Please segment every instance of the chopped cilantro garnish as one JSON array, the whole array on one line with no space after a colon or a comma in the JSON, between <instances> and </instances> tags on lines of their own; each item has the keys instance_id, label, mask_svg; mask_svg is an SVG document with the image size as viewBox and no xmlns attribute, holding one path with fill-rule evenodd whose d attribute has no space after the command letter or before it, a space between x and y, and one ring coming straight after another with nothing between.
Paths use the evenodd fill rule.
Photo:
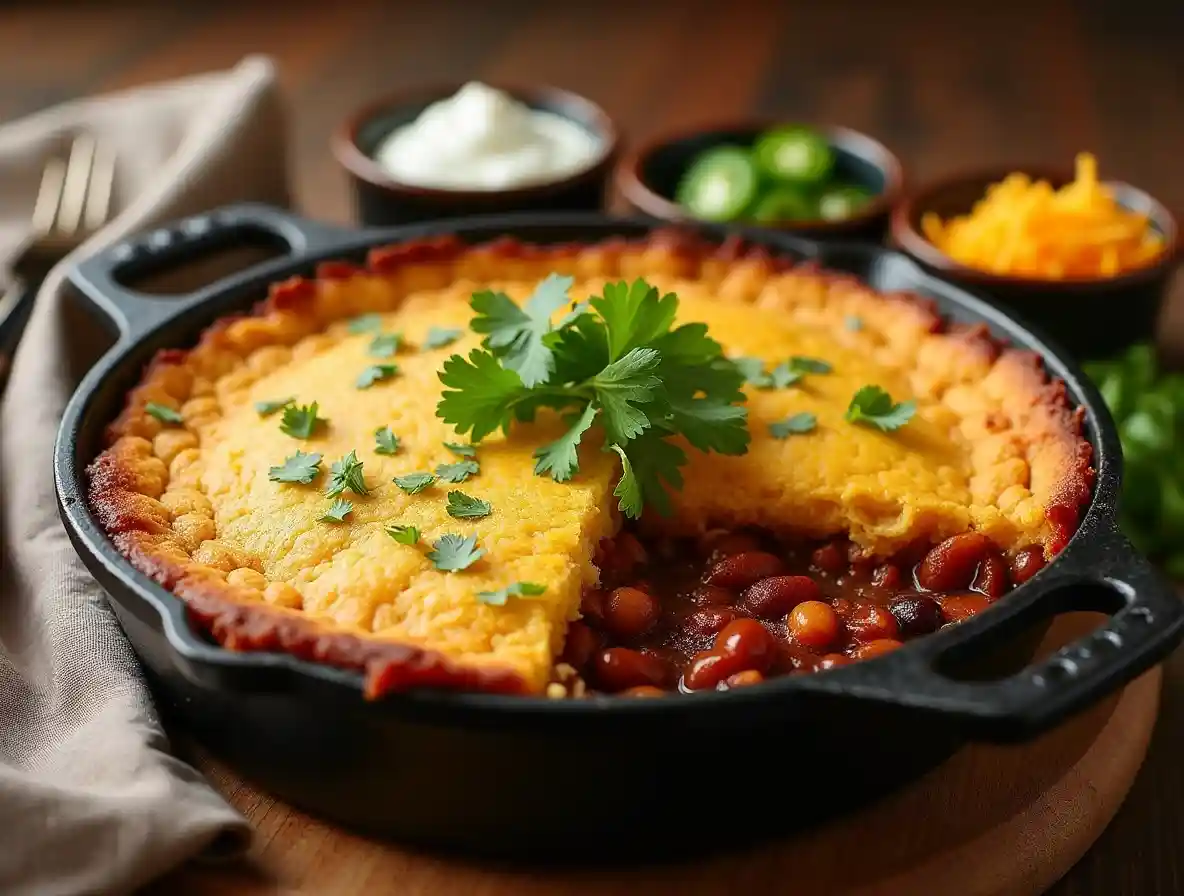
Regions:
<instances>
[{"instance_id":1,"label":"chopped cilantro garnish","mask_svg":"<svg viewBox=\"0 0 1184 896\"><path fill-rule=\"evenodd\" d=\"M318 425L328 421L317 416L318 404L314 402L307 406L288 406L284 408L280 426L281 431L294 438L307 439L311 438Z\"/></svg>"},{"instance_id":2,"label":"chopped cilantro garnish","mask_svg":"<svg viewBox=\"0 0 1184 896\"><path fill-rule=\"evenodd\" d=\"M358 389L366 389L378 382L394 377L399 372L396 364L379 364L366 367L355 381Z\"/></svg>"},{"instance_id":3,"label":"chopped cilantro garnish","mask_svg":"<svg viewBox=\"0 0 1184 896\"><path fill-rule=\"evenodd\" d=\"M387 358L394 356L400 347L402 337L402 333L380 333L373 338L368 347L368 354L374 357Z\"/></svg>"},{"instance_id":4,"label":"chopped cilantro garnish","mask_svg":"<svg viewBox=\"0 0 1184 896\"><path fill-rule=\"evenodd\" d=\"M147 402L143 409L150 415L163 423L174 424L179 424L183 423L183 417L177 410L161 404L153 402Z\"/></svg>"},{"instance_id":5,"label":"chopped cilantro garnish","mask_svg":"<svg viewBox=\"0 0 1184 896\"><path fill-rule=\"evenodd\" d=\"M833 369L832 365L828 362L822 359L802 356L792 356L789 361L790 368L804 373L823 374L830 373Z\"/></svg>"},{"instance_id":6,"label":"chopped cilantro garnish","mask_svg":"<svg viewBox=\"0 0 1184 896\"><path fill-rule=\"evenodd\" d=\"M332 497L338 496L348 489L361 497L369 494L363 475L363 463L358 460L355 451L351 450L347 455L332 464L330 468L330 479L325 491L326 495Z\"/></svg>"},{"instance_id":7,"label":"chopped cilantro garnish","mask_svg":"<svg viewBox=\"0 0 1184 896\"><path fill-rule=\"evenodd\" d=\"M375 430L374 434L376 443L375 453L382 455L395 455L399 449L400 443L399 438L393 433L389 426L384 426Z\"/></svg>"},{"instance_id":8,"label":"chopped cilantro garnish","mask_svg":"<svg viewBox=\"0 0 1184 896\"><path fill-rule=\"evenodd\" d=\"M361 315L350 320L347 325L348 331L354 334L359 334L379 331L382 326L382 318L379 314L373 313L369 313Z\"/></svg>"},{"instance_id":9,"label":"chopped cilantro garnish","mask_svg":"<svg viewBox=\"0 0 1184 896\"><path fill-rule=\"evenodd\" d=\"M457 443L451 442L443 442L444 447L459 457L471 458L476 456L476 447L470 444Z\"/></svg>"},{"instance_id":10,"label":"chopped cilantro garnish","mask_svg":"<svg viewBox=\"0 0 1184 896\"><path fill-rule=\"evenodd\" d=\"M351 513L353 509L353 504L349 500L338 498L332 502L330 506L320 520L326 522L341 523L345 521L345 517Z\"/></svg>"},{"instance_id":11,"label":"chopped cilantro garnish","mask_svg":"<svg viewBox=\"0 0 1184 896\"><path fill-rule=\"evenodd\" d=\"M786 388L800 381L804 375L811 373L822 374L831 372L832 366L824 360L799 356L794 356L787 361L779 363L770 371L766 372L762 361L758 358L740 358L735 362L743 373L747 383L755 387L763 389Z\"/></svg>"},{"instance_id":12,"label":"chopped cilantro garnish","mask_svg":"<svg viewBox=\"0 0 1184 896\"><path fill-rule=\"evenodd\" d=\"M409 525L397 525L394 524L384 527L385 533L398 543L406 545L416 545L420 539L421 533L417 527Z\"/></svg>"},{"instance_id":13,"label":"chopped cilantro garnish","mask_svg":"<svg viewBox=\"0 0 1184 896\"><path fill-rule=\"evenodd\" d=\"M857 391L852 398L845 416L846 420L853 423L860 423L877 428L883 431L893 431L905 425L914 416L917 404L913 400L895 403L886 391L875 385L866 385Z\"/></svg>"},{"instance_id":14,"label":"chopped cilantro garnish","mask_svg":"<svg viewBox=\"0 0 1184 896\"><path fill-rule=\"evenodd\" d=\"M423 491L435 482L436 476L431 473L418 472L394 477L393 482L402 490L408 494L414 495Z\"/></svg>"},{"instance_id":15,"label":"chopped cilantro garnish","mask_svg":"<svg viewBox=\"0 0 1184 896\"><path fill-rule=\"evenodd\" d=\"M454 342L463 334L463 330L459 328L443 328L432 326L428 331L421 345L421 349L430 350L444 347Z\"/></svg>"},{"instance_id":16,"label":"chopped cilantro garnish","mask_svg":"<svg viewBox=\"0 0 1184 896\"><path fill-rule=\"evenodd\" d=\"M264 401L256 402L254 406L258 414L262 417L267 417L295 402L295 397L290 397L271 401Z\"/></svg>"},{"instance_id":17,"label":"chopped cilantro garnish","mask_svg":"<svg viewBox=\"0 0 1184 896\"><path fill-rule=\"evenodd\" d=\"M298 451L293 455L287 458L282 465L269 468L269 480L279 482L286 482L308 484L318 475L322 457L320 453L305 453Z\"/></svg>"},{"instance_id":18,"label":"chopped cilantro garnish","mask_svg":"<svg viewBox=\"0 0 1184 896\"><path fill-rule=\"evenodd\" d=\"M465 537L455 534L446 534L433 543L433 550L426 555L438 570L449 572L457 572L468 568L485 554L484 549L477 548L477 538L476 534Z\"/></svg>"},{"instance_id":19,"label":"chopped cilantro garnish","mask_svg":"<svg viewBox=\"0 0 1184 896\"><path fill-rule=\"evenodd\" d=\"M854 315L849 315L845 317L844 322L845 328L850 331L858 331L862 329L863 325L862 319Z\"/></svg>"},{"instance_id":20,"label":"chopped cilantro garnish","mask_svg":"<svg viewBox=\"0 0 1184 896\"><path fill-rule=\"evenodd\" d=\"M464 459L454 463L438 465L434 473L440 480L453 483L462 483L471 475L479 473L479 465L475 460Z\"/></svg>"},{"instance_id":21,"label":"chopped cilantro garnish","mask_svg":"<svg viewBox=\"0 0 1184 896\"><path fill-rule=\"evenodd\" d=\"M452 490L447 493L447 513L451 516L458 519L481 519L491 514L492 508L490 503L481 499L472 497L458 490Z\"/></svg>"},{"instance_id":22,"label":"chopped cilantro garnish","mask_svg":"<svg viewBox=\"0 0 1184 896\"><path fill-rule=\"evenodd\" d=\"M617 493L623 510L632 518L640 514L644 503L652 503L662 512L670 510L666 487L679 487L686 455L674 440L680 436L698 450L743 455L749 444L741 365L723 357L720 345L708 337L705 324L673 325L679 300L672 294L663 295L643 280L607 284L601 294L574 308L553 328L549 317L568 303L569 278L552 276L543 281L522 309L501 293L477 293L473 298L473 330L487 335L483 348L447 359L439 376L445 387L436 414L476 442L497 430L508 432L515 422L532 420L541 407L570 413L568 433L535 452L536 472L564 481L578 472L578 445L594 424L604 429L604 444L622 456L623 470Z\"/></svg>"},{"instance_id":23,"label":"chopped cilantro garnish","mask_svg":"<svg viewBox=\"0 0 1184 896\"><path fill-rule=\"evenodd\" d=\"M768 424L769 433L775 438L784 439L791 435L808 433L815 429L817 422L817 417L813 413L801 412L790 416L783 420Z\"/></svg>"},{"instance_id":24,"label":"chopped cilantro garnish","mask_svg":"<svg viewBox=\"0 0 1184 896\"><path fill-rule=\"evenodd\" d=\"M545 593L546 587L540 584L520 581L494 591L479 591L476 596L479 602L494 606L504 606L510 597L535 597Z\"/></svg>"}]
</instances>

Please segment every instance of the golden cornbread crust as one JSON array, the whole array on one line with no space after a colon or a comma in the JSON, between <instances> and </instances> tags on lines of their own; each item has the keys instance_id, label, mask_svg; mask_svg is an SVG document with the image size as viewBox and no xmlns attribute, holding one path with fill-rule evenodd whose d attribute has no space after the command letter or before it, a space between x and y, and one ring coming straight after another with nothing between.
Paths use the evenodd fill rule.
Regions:
<instances>
[{"instance_id":1,"label":"golden cornbread crust","mask_svg":"<svg viewBox=\"0 0 1184 896\"><path fill-rule=\"evenodd\" d=\"M170 484L201 451L197 426L220 414L215 385L260 363L268 348L293 346L340 320L368 312L390 312L413 293L444 287L458 280L536 281L554 270L586 279L664 274L701 281L749 298L774 278L791 278L823 292L859 290L864 304L875 303L882 313L867 315L863 325L875 329L878 319L907 318L911 329L927 334L917 352L940 392L943 368L968 364L989 376L995 395L1005 395L1013 429L1027 442L1031 492L1044 504L1046 553L1061 551L1075 530L1094 483L1090 446L1082 435L1083 410L1072 407L1064 383L1048 377L1037 354L1001 347L983 326L947 325L932 302L913 294L877 294L851 276L823 270L813 263L796 264L736 238L712 245L688 231L658 230L641 241L612 240L592 245L537 246L506 238L475 247L446 236L371 250L364 266L341 262L323 262L312 279L297 277L274 285L252 314L225 318L205 330L194 349L160 351L106 433L108 446L88 468L90 507L118 550L139 570L184 600L193 624L230 650L279 651L364 674L367 697L419 687L510 693L538 692L538 685L507 665L465 663L436 650L363 636L323 618L310 618L289 599L290 584L266 581L252 556L217 540L208 500L196 489L167 490ZM181 409L184 426L166 426L144 409L150 401Z\"/></svg>"}]
</instances>

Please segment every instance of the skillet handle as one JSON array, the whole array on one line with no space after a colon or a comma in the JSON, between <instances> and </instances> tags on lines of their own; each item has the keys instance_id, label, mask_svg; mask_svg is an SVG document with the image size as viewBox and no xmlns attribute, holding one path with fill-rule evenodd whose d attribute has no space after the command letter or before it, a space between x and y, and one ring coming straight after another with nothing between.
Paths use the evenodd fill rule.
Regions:
<instances>
[{"instance_id":1,"label":"skillet handle","mask_svg":"<svg viewBox=\"0 0 1184 896\"><path fill-rule=\"evenodd\" d=\"M834 674L835 692L938 714L972 737L1003 742L1027 739L1050 728L1112 692L1163 660L1184 637L1184 600L1114 527L1081 544L1090 557L1077 550L1077 571L1057 572L1057 564L1033 579L1011 598L980 614L885 657L883 661L857 664L825 675L803 677L804 685L814 678L822 690L825 679ZM940 670L982 654L1057 613L1093 610L1112 614L1107 624L1010 677L991 681L956 680ZM1093 576L1087 570L1102 557L1111 575ZM848 672L855 674L840 684L839 677Z\"/></svg>"},{"instance_id":2,"label":"skillet handle","mask_svg":"<svg viewBox=\"0 0 1184 896\"><path fill-rule=\"evenodd\" d=\"M263 241L284 246L282 255L234 274L233 280L246 280L265 275L267 271L289 265L293 257L330 252L357 239L357 232L305 219L275 207L253 203L241 203L200 214L144 232L114 244L77 263L67 275L80 292L112 320L124 338L133 340L204 301L212 291L226 288L227 279L183 295L152 296L122 285L148 273L157 273L185 265L217 250Z\"/></svg>"}]
</instances>

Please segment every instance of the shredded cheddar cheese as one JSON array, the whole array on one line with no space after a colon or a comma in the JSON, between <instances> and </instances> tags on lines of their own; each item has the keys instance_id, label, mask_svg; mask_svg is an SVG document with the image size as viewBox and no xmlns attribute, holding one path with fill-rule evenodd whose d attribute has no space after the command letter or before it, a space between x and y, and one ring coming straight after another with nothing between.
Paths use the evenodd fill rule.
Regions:
<instances>
[{"instance_id":1,"label":"shredded cheddar cheese","mask_svg":"<svg viewBox=\"0 0 1184 896\"><path fill-rule=\"evenodd\" d=\"M968 214L944 221L935 213L925 213L920 224L925 237L943 252L963 265L996 274L1025 276L1051 280L1112 276L1149 264L1165 249L1162 236L1152 227L1146 215L1123 208L1115 201L1112 191L1097 180L1097 160L1089 153L1078 154L1074 181L1056 190L1047 182L1016 172L990 187Z\"/></svg>"}]
</instances>

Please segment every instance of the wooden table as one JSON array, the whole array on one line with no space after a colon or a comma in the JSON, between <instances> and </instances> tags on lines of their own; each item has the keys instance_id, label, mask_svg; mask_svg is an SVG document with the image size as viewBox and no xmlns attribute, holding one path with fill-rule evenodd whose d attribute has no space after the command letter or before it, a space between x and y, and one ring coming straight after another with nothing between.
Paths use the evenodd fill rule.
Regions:
<instances>
[{"instance_id":1,"label":"wooden table","mask_svg":"<svg viewBox=\"0 0 1184 896\"><path fill-rule=\"evenodd\" d=\"M1136 182L1177 210L1184 210L1184 86L1178 51L1184 39L1184 4L1060 0L1017 5L922 2L877 4L847 0L803 3L750 0L650 0L640 3L582 0L432 0L426 3L361 0L329 4L298 0L281 4L220 1L157 3L6 4L0 15L0 117L15 117L67 98L230 65L250 51L272 53L292 104L293 178L301 206L313 216L346 222L351 214L344 180L327 151L327 135L345 111L382 92L415 83L466 79L554 82L601 101L633 139L672 127L752 113L843 123L878 135L901 155L913 183L966 166L1021 161L1067 164L1080 148L1097 152L1104 173ZM1184 653L1168 665L1161 720L1146 766L1119 815L1094 848L1053 891L1060 896L1158 896L1184 892L1184 762ZM1164 326L1164 341L1184 344L1184 299L1178 290Z\"/></svg>"}]
</instances>

